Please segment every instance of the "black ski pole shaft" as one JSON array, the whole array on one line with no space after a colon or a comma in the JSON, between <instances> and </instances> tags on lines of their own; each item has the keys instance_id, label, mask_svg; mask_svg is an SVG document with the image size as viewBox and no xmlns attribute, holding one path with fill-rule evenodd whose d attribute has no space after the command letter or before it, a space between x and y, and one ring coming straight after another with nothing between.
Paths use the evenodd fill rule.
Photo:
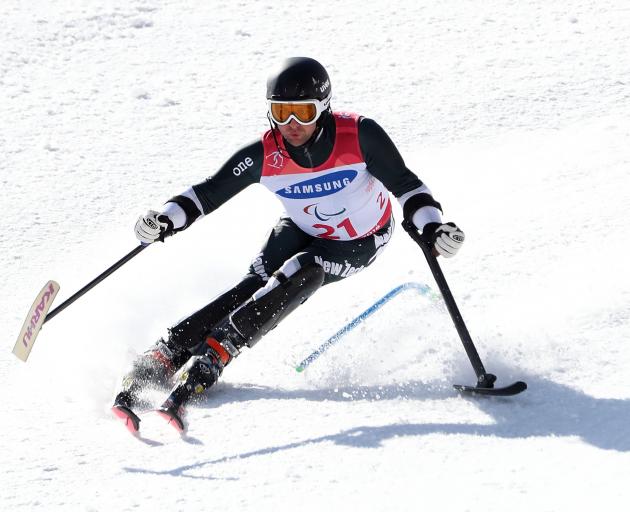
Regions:
<instances>
[{"instance_id":1,"label":"black ski pole shaft","mask_svg":"<svg viewBox=\"0 0 630 512\"><path fill-rule=\"evenodd\" d=\"M43 323L45 323L69 306L91 289L121 267L128 262L148 246L149 245L140 245L130 252L78 291L57 307L48 313Z\"/></svg>"},{"instance_id":2,"label":"black ski pole shaft","mask_svg":"<svg viewBox=\"0 0 630 512\"><path fill-rule=\"evenodd\" d=\"M450 315L466 352L480 383L485 381L487 374L482 362L459 310L438 262L436 258L433 254L430 245L423 241L420 235L414 227L404 223L405 229L414 241L421 247L431 271L443 297Z\"/></svg>"},{"instance_id":3,"label":"black ski pole shaft","mask_svg":"<svg viewBox=\"0 0 630 512\"><path fill-rule=\"evenodd\" d=\"M448 310L462 342L465 350L478 377L484 376L486 372L482 362L452 294L437 260L427 245L423 243L422 249L435 279L442 294Z\"/></svg>"}]
</instances>

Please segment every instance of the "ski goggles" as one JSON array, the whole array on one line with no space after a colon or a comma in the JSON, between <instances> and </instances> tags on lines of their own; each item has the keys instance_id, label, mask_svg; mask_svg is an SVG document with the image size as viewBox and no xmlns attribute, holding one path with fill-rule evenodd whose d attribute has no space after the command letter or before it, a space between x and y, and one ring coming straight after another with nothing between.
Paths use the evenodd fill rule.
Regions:
<instances>
[{"instance_id":1,"label":"ski goggles","mask_svg":"<svg viewBox=\"0 0 630 512\"><path fill-rule=\"evenodd\" d=\"M323 100L312 99L310 100L286 101L272 100L268 100L268 112L274 122L278 125L286 125L290 123L292 119L302 125L309 125L316 122L323 112L328 108L331 98L330 94Z\"/></svg>"}]
</instances>

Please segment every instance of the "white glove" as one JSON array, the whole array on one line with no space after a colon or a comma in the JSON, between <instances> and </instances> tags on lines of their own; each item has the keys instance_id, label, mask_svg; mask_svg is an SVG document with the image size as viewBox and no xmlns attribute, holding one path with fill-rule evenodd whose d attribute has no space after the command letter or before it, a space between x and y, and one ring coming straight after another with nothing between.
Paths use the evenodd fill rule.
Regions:
<instances>
[{"instance_id":1,"label":"white glove","mask_svg":"<svg viewBox=\"0 0 630 512\"><path fill-rule=\"evenodd\" d=\"M173 233L173 223L168 216L153 210L149 210L145 215L139 217L135 226L135 234L139 241L146 244L150 244L156 241L164 241L164 237Z\"/></svg>"},{"instance_id":2,"label":"white glove","mask_svg":"<svg viewBox=\"0 0 630 512\"><path fill-rule=\"evenodd\" d=\"M450 222L445 224L441 224L436 227L432 226L434 230L430 236L433 246L438 253L446 258L449 258L455 256L465 241L465 236L462 230L457 227L454 223ZM427 231L426 226L424 231Z\"/></svg>"}]
</instances>

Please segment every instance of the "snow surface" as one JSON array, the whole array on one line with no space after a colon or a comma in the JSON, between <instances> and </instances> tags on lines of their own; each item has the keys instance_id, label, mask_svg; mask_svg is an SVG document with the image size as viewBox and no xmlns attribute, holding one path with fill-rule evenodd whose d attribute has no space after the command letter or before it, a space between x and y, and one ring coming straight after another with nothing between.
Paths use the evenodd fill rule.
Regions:
<instances>
[{"instance_id":1,"label":"snow surface","mask_svg":"<svg viewBox=\"0 0 630 512\"><path fill-rule=\"evenodd\" d=\"M0 169L2 225L0 232L0 323L4 331L0 361L4 419L0 439L0 510L364 510L521 511L628 510L630 463L629 351L630 283L627 262L630 191L630 5L624 0L413 2L245 2L165 0L53 1L3 0L0 4ZM442 266L487 368L499 376L499 384L524 379L530 388L518 397L487 399L458 397L451 383L473 383L474 375L441 301L405 292L300 375L292 368L335 331L392 288L407 280L435 285L419 250L399 227L390 247L368 271L322 290L254 348L239 357L205 401L189 410L190 430L182 439L150 414L142 418L143 440L134 439L109 415L109 406L125 366L171 325L238 280L281 210L278 202L257 185L165 245L151 247L45 326L26 365L9 353L34 296L49 278L61 283L59 303L137 245L131 229L137 216L212 173L233 151L265 130L264 84L268 70L285 56L311 55L326 65L332 77L335 108L369 115L385 127L405 157L468 236L464 250Z\"/></svg>"}]
</instances>

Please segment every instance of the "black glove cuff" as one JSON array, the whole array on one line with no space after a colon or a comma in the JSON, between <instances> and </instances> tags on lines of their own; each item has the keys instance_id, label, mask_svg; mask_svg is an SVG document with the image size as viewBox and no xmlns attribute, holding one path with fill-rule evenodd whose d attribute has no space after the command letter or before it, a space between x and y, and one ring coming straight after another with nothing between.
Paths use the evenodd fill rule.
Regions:
<instances>
[{"instance_id":1,"label":"black glove cuff","mask_svg":"<svg viewBox=\"0 0 630 512\"><path fill-rule=\"evenodd\" d=\"M164 239L174 234L176 230L175 231L174 226L170 218L166 215L157 215L157 221L167 223L167 228L160 232L159 241L164 242Z\"/></svg>"},{"instance_id":2,"label":"black glove cuff","mask_svg":"<svg viewBox=\"0 0 630 512\"><path fill-rule=\"evenodd\" d=\"M425 243L432 244L434 243L436 236L435 237L436 230L442 225L436 222L432 222L425 225L421 234L421 238Z\"/></svg>"}]
</instances>

